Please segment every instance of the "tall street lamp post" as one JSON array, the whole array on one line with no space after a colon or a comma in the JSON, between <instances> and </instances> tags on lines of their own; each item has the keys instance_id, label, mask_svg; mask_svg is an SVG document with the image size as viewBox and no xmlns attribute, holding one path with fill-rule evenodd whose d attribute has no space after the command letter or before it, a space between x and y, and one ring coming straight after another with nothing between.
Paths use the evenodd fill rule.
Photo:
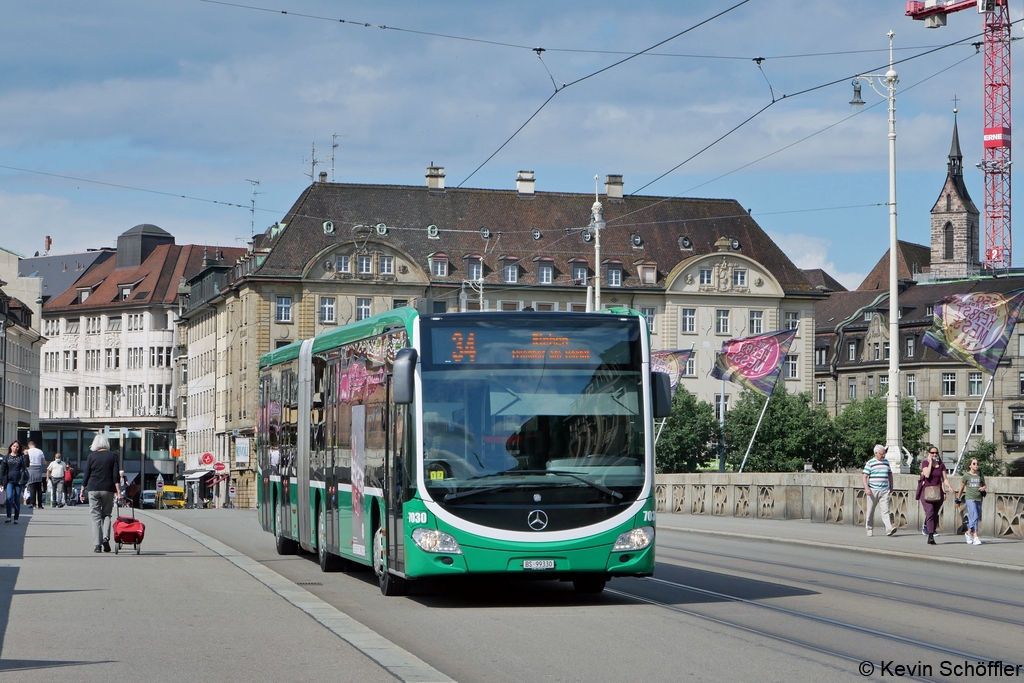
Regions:
<instances>
[{"instance_id":1,"label":"tall street lamp post","mask_svg":"<svg viewBox=\"0 0 1024 683\"><path fill-rule=\"evenodd\" d=\"M853 81L854 97L850 104L856 109L865 105L860 96L860 79L865 79L875 93L888 100L889 128L889 207L890 229L889 264L889 381L887 401L887 458L894 473L910 471L902 466L902 435L899 369L899 328L897 234L896 165L895 96L899 76L893 67L892 46L894 34L891 30L887 34L890 44L888 71L884 74L870 74L860 75ZM874 80L878 78L878 88Z\"/></svg>"}]
</instances>

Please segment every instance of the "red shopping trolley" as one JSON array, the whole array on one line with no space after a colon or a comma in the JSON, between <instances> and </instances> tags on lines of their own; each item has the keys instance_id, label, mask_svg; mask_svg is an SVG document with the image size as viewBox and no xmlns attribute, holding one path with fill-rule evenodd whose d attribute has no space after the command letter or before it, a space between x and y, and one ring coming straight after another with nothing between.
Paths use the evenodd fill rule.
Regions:
<instances>
[{"instance_id":1,"label":"red shopping trolley","mask_svg":"<svg viewBox=\"0 0 1024 683\"><path fill-rule=\"evenodd\" d=\"M130 505L132 512L132 517L122 516L118 515L113 523L113 533L115 545L115 554L118 553L123 546L131 545L135 550L137 555L141 552L140 548L145 534L145 526L143 522L135 517L134 507Z\"/></svg>"}]
</instances>

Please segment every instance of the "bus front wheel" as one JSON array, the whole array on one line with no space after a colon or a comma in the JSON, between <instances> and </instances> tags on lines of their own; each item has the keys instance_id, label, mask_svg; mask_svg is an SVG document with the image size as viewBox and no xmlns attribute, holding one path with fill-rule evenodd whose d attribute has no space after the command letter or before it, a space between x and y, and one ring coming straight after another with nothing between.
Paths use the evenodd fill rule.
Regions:
<instances>
[{"instance_id":1,"label":"bus front wheel","mask_svg":"<svg viewBox=\"0 0 1024 683\"><path fill-rule=\"evenodd\" d=\"M390 573L387 568L386 539L383 527L378 527L374 533L373 542L373 562L374 570L377 575L382 595L390 597L405 595L408 587L406 581Z\"/></svg>"}]
</instances>

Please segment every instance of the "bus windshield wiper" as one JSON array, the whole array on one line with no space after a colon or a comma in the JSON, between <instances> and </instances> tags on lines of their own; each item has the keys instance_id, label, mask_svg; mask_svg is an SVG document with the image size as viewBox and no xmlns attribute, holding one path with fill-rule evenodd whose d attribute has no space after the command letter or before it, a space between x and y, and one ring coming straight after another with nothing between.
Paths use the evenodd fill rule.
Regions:
<instances>
[{"instance_id":1,"label":"bus windshield wiper","mask_svg":"<svg viewBox=\"0 0 1024 683\"><path fill-rule=\"evenodd\" d=\"M473 489L468 489L458 492L447 493L444 497L445 502L484 493L517 488L517 485L509 484L498 485Z\"/></svg>"},{"instance_id":2,"label":"bus windshield wiper","mask_svg":"<svg viewBox=\"0 0 1024 683\"><path fill-rule=\"evenodd\" d=\"M616 499L622 499L622 494L601 484L591 481L580 475L573 472L558 470L526 470L512 469L505 471L474 477L474 479L488 478L493 477L512 474L541 475L545 475L549 474L561 476L566 476L577 480Z\"/></svg>"}]
</instances>

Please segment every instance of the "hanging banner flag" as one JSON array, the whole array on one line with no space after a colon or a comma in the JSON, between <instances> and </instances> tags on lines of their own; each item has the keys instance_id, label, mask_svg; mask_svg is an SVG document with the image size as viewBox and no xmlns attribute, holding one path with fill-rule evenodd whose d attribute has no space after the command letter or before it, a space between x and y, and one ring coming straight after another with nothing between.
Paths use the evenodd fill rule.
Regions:
<instances>
[{"instance_id":1,"label":"hanging banner flag","mask_svg":"<svg viewBox=\"0 0 1024 683\"><path fill-rule=\"evenodd\" d=\"M682 377L686 374L687 364L693 354L693 349L651 352L651 372L664 372L669 375L670 379L671 394L674 396Z\"/></svg>"},{"instance_id":2,"label":"hanging banner flag","mask_svg":"<svg viewBox=\"0 0 1024 683\"><path fill-rule=\"evenodd\" d=\"M715 379L723 379L740 384L747 388L767 396L773 391L783 364L796 333L795 329L778 331L756 336L729 340L723 343L721 352L716 355L716 362L711 374Z\"/></svg>"},{"instance_id":3,"label":"hanging banner flag","mask_svg":"<svg viewBox=\"0 0 1024 683\"><path fill-rule=\"evenodd\" d=\"M1019 316L1024 298L1024 294L1017 291L1006 293L986 293L954 294L939 301L934 308L933 326L924 334L923 343L941 354L962 361L993 375L1004 352Z\"/></svg>"}]
</instances>

